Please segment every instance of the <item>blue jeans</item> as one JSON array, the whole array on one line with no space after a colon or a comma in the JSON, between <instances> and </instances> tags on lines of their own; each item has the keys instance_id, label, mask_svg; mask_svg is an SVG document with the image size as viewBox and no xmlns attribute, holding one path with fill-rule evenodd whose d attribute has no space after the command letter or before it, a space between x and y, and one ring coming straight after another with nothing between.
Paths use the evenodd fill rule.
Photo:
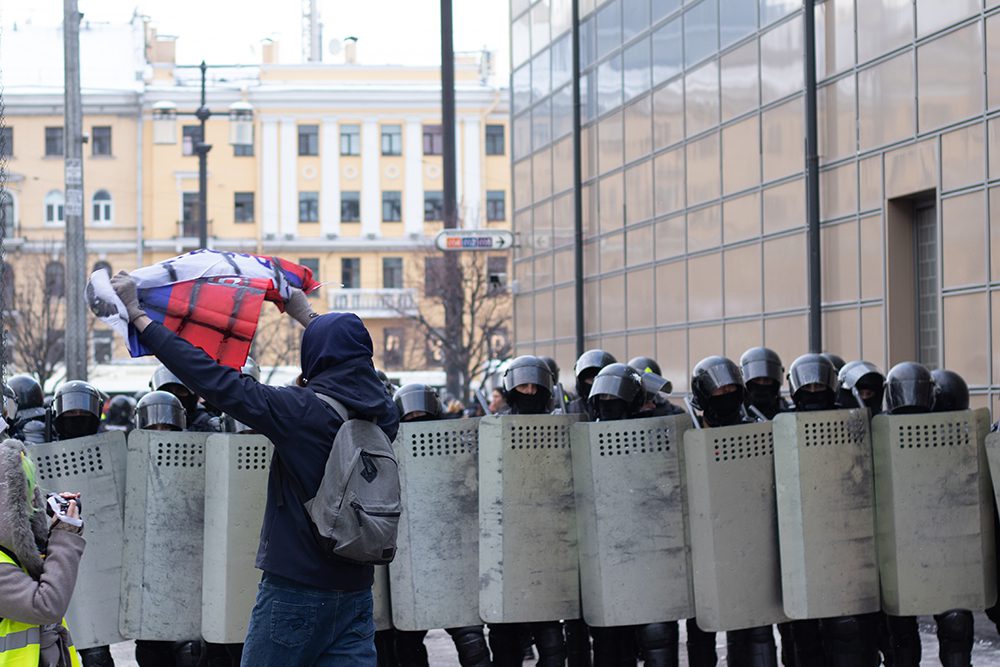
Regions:
<instances>
[{"instance_id":1,"label":"blue jeans","mask_svg":"<svg viewBox=\"0 0 1000 667\"><path fill-rule=\"evenodd\" d=\"M240 667L301 667L322 666L353 667L376 667L372 594L370 589L359 591L331 591L309 587L276 575L264 573L251 615Z\"/></svg>"}]
</instances>

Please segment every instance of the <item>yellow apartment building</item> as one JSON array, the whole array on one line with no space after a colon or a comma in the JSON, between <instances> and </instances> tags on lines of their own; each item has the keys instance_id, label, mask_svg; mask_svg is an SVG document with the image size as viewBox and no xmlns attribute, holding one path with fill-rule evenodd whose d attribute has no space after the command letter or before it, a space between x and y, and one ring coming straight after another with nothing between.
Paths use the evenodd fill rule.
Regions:
<instances>
[{"instance_id":1,"label":"yellow apartment building","mask_svg":"<svg viewBox=\"0 0 1000 667\"><path fill-rule=\"evenodd\" d=\"M438 67L359 64L351 58L343 64L276 65L276 44L264 45L262 63L208 68L206 141L209 145L207 198L209 246L220 250L275 255L309 266L324 284L315 295L316 310L351 310L363 318L371 331L377 365L392 372L435 367L431 351L423 352L425 334L414 328L407 316L421 308L426 265L437 260L433 237L441 230L442 150ZM81 34L84 129L90 140L84 148L85 225L91 266L103 261L112 272L147 265L198 247L198 159L194 150L201 129L193 113L199 105L200 71L174 63L175 38L160 36L140 20L126 25L85 26ZM20 290L41 284L58 290L63 256L62 53L60 28L28 27L2 32L0 55L8 66L1 75L6 116L0 150L5 157L7 178L0 195L6 219L6 274ZM510 181L507 91L492 85L481 53L456 59L457 172L460 225L471 228L510 226ZM229 110L233 105L253 108L253 143L247 147L229 144ZM125 353L98 325L93 333L96 362ZM500 254L487 258L487 271L505 282L509 258Z\"/></svg>"}]
</instances>

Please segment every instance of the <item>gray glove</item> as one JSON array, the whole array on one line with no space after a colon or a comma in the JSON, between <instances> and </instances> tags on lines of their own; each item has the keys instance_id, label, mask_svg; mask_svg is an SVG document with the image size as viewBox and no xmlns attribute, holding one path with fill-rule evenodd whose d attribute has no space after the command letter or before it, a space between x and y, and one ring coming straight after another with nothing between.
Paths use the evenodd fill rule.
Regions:
<instances>
[{"instance_id":1,"label":"gray glove","mask_svg":"<svg viewBox=\"0 0 1000 667\"><path fill-rule=\"evenodd\" d=\"M300 290L295 288L291 288L289 298L285 304L285 309L286 313L305 327L311 320L319 315L314 311L305 294Z\"/></svg>"},{"instance_id":2,"label":"gray glove","mask_svg":"<svg viewBox=\"0 0 1000 667\"><path fill-rule=\"evenodd\" d=\"M127 311L128 317L130 322L134 321L138 318L147 314L140 308L137 292L137 288L134 280L127 272L121 271L110 280L113 289L125 306Z\"/></svg>"}]
</instances>

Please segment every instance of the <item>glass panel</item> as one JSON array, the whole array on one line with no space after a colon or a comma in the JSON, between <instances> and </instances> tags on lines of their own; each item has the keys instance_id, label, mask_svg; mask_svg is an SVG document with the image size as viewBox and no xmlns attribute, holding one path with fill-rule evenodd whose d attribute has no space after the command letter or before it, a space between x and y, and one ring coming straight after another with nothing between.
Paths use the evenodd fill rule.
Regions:
<instances>
[{"instance_id":1,"label":"glass panel","mask_svg":"<svg viewBox=\"0 0 1000 667\"><path fill-rule=\"evenodd\" d=\"M819 89L817 95L818 112L819 148L822 162L829 162L855 153L856 145L855 80L853 76L847 76Z\"/></svg>"},{"instance_id":2,"label":"glass panel","mask_svg":"<svg viewBox=\"0 0 1000 667\"><path fill-rule=\"evenodd\" d=\"M648 155L652 150L652 136L651 113L652 100L651 96L647 96L625 108L624 112L625 156L625 162L628 163Z\"/></svg>"},{"instance_id":3,"label":"glass panel","mask_svg":"<svg viewBox=\"0 0 1000 667\"><path fill-rule=\"evenodd\" d=\"M808 335L807 318L803 315L796 316L772 317L764 320L764 344L772 349L779 350L782 357L789 364L798 356L808 351L807 347ZM865 360L871 358L866 356Z\"/></svg>"},{"instance_id":4,"label":"glass panel","mask_svg":"<svg viewBox=\"0 0 1000 667\"><path fill-rule=\"evenodd\" d=\"M723 48L754 32L757 27L756 4L747 0L720 0L720 30L721 44Z\"/></svg>"},{"instance_id":5,"label":"glass panel","mask_svg":"<svg viewBox=\"0 0 1000 667\"><path fill-rule=\"evenodd\" d=\"M620 0L613 0L599 9L596 15L597 23L597 57L599 58L621 45L622 41L621 10Z\"/></svg>"},{"instance_id":6,"label":"glass panel","mask_svg":"<svg viewBox=\"0 0 1000 667\"><path fill-rule=\"evenodd\" d=\"M653 81L654 85L670 78L680 73L683 68L682 20L678 18L667 23L652 34L653 70Z\"/></svg>"},{"instance_id":7,"label":"glass panel","mask_svg":"<svg viewBox=\"0 0 1000 667\"><path fill-rule=\"evenodd\" d=\"M862 218L859 223L861 283L860 297L865 300L882 298L883 294L884 253L882 248L883 236L881 216L871 216L866 218Z\"/></svg>"},{"instance_id":8,"label":"glass panel","mask_svg":"<svg viewBox=\"0 0 1000 667\"><path fill-rule=\"evenodd\" d=\"M821 4L817 4L815 13L817 45L817 72L820 79L854 66L855 53L854 0L826 0Z\"/></svg>"},{"instance_id":9,"label":"glass panel","mask_svg":"<svg viewBox=\"0 0 1000 667\"><path fill-rule=\"evenodd\" d=\"M650 0L624 0L623 5L623 40L627 41L648 28L650 24Z\"/></svg>"},{"instance_id":10,"label":"glass panel","mask_svg":"<svg viewBox=\"0 0 1000 667\"><path fill-rule=\"evenodd\" d=\"M747 349L761 345L763 341L763 328L762 323L759 319L746 322L728 322L724 325L725 353L730 359L737 360Z\"/></svg>"},{"instance_id":11,"label":"glass panel","mask_svg":"<svg viewBox=\"0 0 1000 667\"><path fill-rule=\"evenodd\" d=\"M761 86L762 104L767 104L803 89L803 37L802 18L798 17L776 27L761 37Z\"/></svg>"},{"instance_id":12,"label":"glass panel","mask_svg":"<svg viewBox=\"0 0 1000 667\"><path fill-rule=\"evenodd\" d=\"M683 214L658 221L655 225L655 237L656 257L657 261L679 256L685 253L686 233L686 225L684 215ZM675 284L673 283L660 283L664 284Z\"/></svg>"},{"instance_id":13,"label":"glass panel","mask_svg":"<svg viewBox=\"0 0 1000 667\"><path fill-rule=\"evenodd\" d=\"M758 108L759 101L758 44L754 41L725 54L721 59L721 70L720 75L722 100L721 105L723 122L749 111Z\"/></svg>"},{"instance_id":14,"label":"glass panel","mask_svg":"<svg viewBox=\"0 0 1000 667\"><path fill-rule=\"evenodd\" d=\"M853 221L832 225L824 225L821 229L823 302L837 302L856 301L859 295L858 284L858 233L857 222ZM827 346L827 349L840 349Z\"/></svg>"},{"instance_id":15,"label":"glass panel","mask_svg":"<svg viewBox=\"0 0 1000 667\"><path fill-rule=\"evenodd\" d=\"M530 19L528 14L525 14L511 23L511 61L512 67L516 67L528 60L531 53L530 28Z\"/></svg>"},{"instance_id":16,"label":"glass panel","mask_svg":"<svg viewBox=\"0 0 1000 667\"><path fill-rule=\"evenodd\" d=\"M531 150L531 118L530 114L524 114L513 119L512 123L513 127L513 154L515 161L530 154Z\"/></svg>"},{"instance_id":17,"label":"glass panel","mask_svg":"<svg viewBox=\"0 0 1000 667\"><path fill-rule=\"evenodd\" d=\"M911 194L935 188L938 184L938 160L936 154L937 142L935 137L921 142L901 147L884 154L886 198L890 198Z\"/></svg>"},{"instance_id":18,"label":"glass panel","mask_svg":"<svg viewBox=\"0 0 1000 667\"><path fill-rule=\"evenodd\" d=\"M560 167L553 170L553 192L560 192L572 187L573 183L573 170L568 166L573 164L573 146L572 137L567 137L553 145L553 162Z\"/></svg>"},{"instance_id":19,"label":"glass panel","mask_svg":"<svg viewBox=\"0 0 1000 667\"><path fill-rule=\"evenodd\" d=\"M554 39L571 28L572 20L572 0L551 0L551 33Z\"/></svg>"},{"instance_id":20,"label":"glass panel","mask_svg":"<svg viewBox=\"0 0 1000 667\"><path fill-rule=\"evenodd\" d=\"M651 19L654 23L660 19L677 10L681 5L681 0L652 0L652 14Z\"/></svg>"},{"instance_id":21,"label":"glass panel","mask_svg":"<svg viewBox=\"0 0 1000 667\"><path fill-rule=\"evenodd\" d=\"M987 315L989 304L986 293L946 297L943 299L944 351L943 366L962 376L969 385L987 385L989 381L989 352L991 347L988 335Z\"/></svg>"},{"instance_id":22,"label":"glass panel","mask_svg":"<svg viewBox=\"0 0 1000 667\"><path fill-rule=\"evenodd\" d=\"M597 174L597 124L581 129L581 157L583 177L584 181L594 178Z\"/></svg>"},{"instance_id":23,"label":"glass panel","mask_svg":"<svg viewBox=\"0 0 1000 667\"><path fill-rule=\"evenodd\" d=\"M521 69L515 70L512 76L512 95L513 113L517 114L530 107L532 91L531 88L531 72L529 64L522 67Z\"/></svg>"},{"instance_id":24,"label":"glass panel","mask_svg":"<svg viewBox=\"0 0 1000 667\"><path fill-rule=\"evenodd\" d=\"M761 232L760 217L760 195L756 191L747 195L735 199L727 200L723 205L723 239L726 244L734 243L759 236Z\"/></svg>"},{"instance_id":25,"label":"glass panel","mask_svg":"<svg viewBox=\"0 0 1000 667\"><path fill-rule=\"evenodd\" d=\"M858 77L860 150L865 151L875 147L913 136L915 127L914 108L915 91L914 86L913 51L908 52L859 73Z\"/></svg>"},{"instance_id":26,"label":"glass panel","mask_svg":"<svg viewBox=\"0 0 1000 667\"><path fill-rule=\"evenodd\" d=\"M721 206L715 205L688 213L687 228L687 248L690 253L717 247L721 244Z\"/></svg>"},{"instance_id":27,"label":"glass panel","mask_svg":"<svg viewBox=\"0 0 1000 667\"><path fill-rule=\"evenodd\" d=\"M737 249L727 250L724 255L725 316L734 317L758 314L762 311L761 276L761 246L757 243Z\"/></svg>"},{"instance_id":28,"label":"glass panel","mask_svg":"<svg viewBox=\"0 0 1000 667\"><path fill-rule=\"evenodd\" d=\"M532 134L533 148L537 150L539 148L548 145L551 141L552 137L551 118L551 103L550 99L546 99L535 107L532 111Z\"/></svg>"},{"instance_id":29,"label":"glass panel","mask_svg":"<svg viewBox=\"0 0 1000 667\"><path fill-rule=\"evenodd\" d=\"M826 349L835 350L846 359L859 359L860 346L859 335L859 309L853 307L824 313L823 320L823 342Z\"/></svg>"},{"instance_id":30,"label":"glass panel","mask_svg":"<svg viewBox=\"0 0 1000 667\"><path fill-rule=\"evenodd\" d=\"M573 243L575 226L574 223L574 205L572 193L568 193L553 200L553 247L558 247Z\"/></svg>"},{"instance_id":31,"label":"glass panel","mask_svg":"<svg viewBox=\"0 0 1000 667\"><path fill-rule=\"evenodd\" d=\"M918 75L917 80L919 131L924 132L983 112L983 75L981 67L969 65L982 57L982 31L978 23L948 34L917 48Z\"/></svg>"},{"instance_id":32,"label":"glass panel","mask_svg":"<svg viewBox=\"0 0 1000 667\"><path fill-rule=\"evenodd\" d=\"M547 148L535 154L532 161L533 165L534 196L536 201L551 195L552 179L552 173L551 150Z\"/></svg>"},{"instance_id":33,"label":"glass panel","mask_svg":"<svg viewBox=\"0 0 1000 667\"><path fill-rule=\"evenodd\" d=\"M625 256L624 233L620 232L611 235L602 237L599 242L601 258L601 265L602 273L606 273L619 270L625 267Z\"/></svg>"},{"instance_id":34,"label":"glass panel","mask_svg":"<svg viewBox=\"0 0 1000 667\"><path fill-rule=\"evenodd\" d=\"M551 51L551 76L553 89L571 81L572 77L572 46L571 35L566 35L554 42Z\"/></svg>"},{"instance_id":35,"label":"glass panel","mask_svg":"<svg viewBox=\"0 0 1000 667\"><path fill-rule=\"evenodd\" d=\"M602 331L621 331L626 327L625 298L625 279L623 275L603 279L600 284L601 304L601 321Z\"/></svg>"},{"instance_id":36,"label":"glass panel","mask_svg":"<svg viewBox=\"0 0 1000 667\"><path fill-rule=\"evenodd\" d=\"M981 2L977 0L950 0L943 2L936 0L917 0L917 34L918 38L947 27L973 15L979 13Z\"/></svg>"},{"instance_id":37,"label":"glass panel","mask_svg":"<svg viewBox=\"0 0 1000 667\"><path fill-rule=\"evenodd\" d=\"M721 253L714 253L688 259L687 281L688 289L688 321L700 321L718 319L722 317L722 258ZM712 354L718 354L719 346Z\"/></svg>"},{"instance_id":38,"label":"glass panel","mask_svg":"<svg viewBox=\"0 0 1000 667\"><path fill-rule=\"evenodd\" d=\"M649 90L651 84L650 41L648 37L627 48L624 52L624 93L627 101Z\"/></svg>"},{"instance_id":39,"label":"glass panel","mask_svg":"<svg viewBox=\"0 0 1000 667\"><path fill-rule=\"evenodd\" d=\"M717 61L712 61L688 73L685 77L686 123L686 136L692 136L718 125L719 121L720 102L719 89L719 66Z\"/></svg>"},{"instance_id":40,"label":"glass panel","mask_svg":"<svg viewBox=\"0 0 1000 667\"><path fill-rule=\"evenodd\" d=\"M806 295L807 278L806 267L806 250L805 233L765 241L763 254L764 274L764 291L765 309L768 313L795 308L804 308L807 302Z\"/></svg>"},{"instance_id":41,"label":"glass panel","mask_svg":"<svg viewBox=\"0 0 1000 667\"><path fill-rule=\"evenodd\" d=\"M617 55L598 66L598 83L597 106L598 113L602 115L621 106L623 89L622 78L622 57Z\"/></svg>"},{"instance_id":42,"label":"glass panel","mask_svg":"<svg viewBox=\"0 0 1000 667\"><path fill-rule=\"evenodd\" d=\"M763 181L770 181L803 171L804 166L803 143L804 132L803 123L803 101L801 97L787 102L764 113L762 118L763 134Z\"/></svg>"},{"instance_id":43,"label":"glass panel","mask_svg":"<svg viewBox=\"0 0 1000 667\"><path fill-rule=\"evenodd\" d=\"M622 228L624 221L623 176L621 172L605 177L600 181L599 206L599 221L601 234Z\"/></svg>"},{"instance_id":44,"label":"glass panel","mask_svg":"<svg viewBox=\"0 0 1000 667\"><path fill-rule=\"evenodd\" d=\"M513 186L513 195L515 208L519 209L531 204L533 200L532 195L531 162L530 159L515 163L513 170L514 181Z\"/></svg>"},{"instance_id":45,"label":"glass panel","mask_svg":"<svg viewBox=\"0 0 1000 667\"><path fill-rule=\"evenodd\" d=\"M533 95L532 99L536 101L548 95L551 91L551 69L550 52L546 50L534 57L531 64L531 86Z\"/></svg>"},{"instance_id":46,"label":"glass panel","mask_svg":"<svg viewBox=\"0 0 1000 667\"><path fill-rule=\"evenodd\" d=\"M718 198L720 194L720 183L721 177L719 148L719 133L713 133L703 138L686 145L687 173L687 206L693 206L703 202Z\"/></svg>"},{"instance_id":47,"label":"glass panel","mask_svg":"<svg viewBox=\"0 0 1000 667\"><path fill-rule=\"evenodd\" d=\"M882 180L883 176L882 163L882 157L878 155L859 162L860 182L860 211L867 211L882 208Z\"/></svg>"},{"instance_id":48,"label":"glass panel","mask_svg":"<svg viewBox=\"0 0 1000 667\"><path fill-rule=\"evenodd\" d=\"M598 135L599 139L599 169L602 174L621 166L623 159L623 138L622 113L620 112L606 118L599 123Z\"/></svg>"},{"instance_id":49,"label":"glass panel","mask_svg":"<svg viewBox=\"0 0 1000 667\"><path fill-rule=\"evenodd\" d=\"M653 96L653 129L654 145L657 149L677 143L684 138L684 112L683 81L677 80L656 91Z\"/></svg>"},{"instance_id":50,"label":"glass panel","mask_svg":"<svg viewBox=\"0 0 1000 667\"><path fill-rule=\"evenodd\" d=\"M857 3L858 53L859 63L867 62L912 41L914 30L913 22L914 16L912 0L864 0Z\"/></svg>"},{"instance_id":51,"label":"glass panel","mask_svg":"<svg viewBox=\"0 0 1000 667\"><path fill-rule=\"evenodd\" d=\"M531 19L531 39L532 53L537 53L543 48L549 44L550 38L550 28L549 3L547 0L537 3L530 13Z\"/></svg>"},{"instance_id":52,"label":"glass panel","mask_svg":"<svg viewBox=\"0 0 1000 667\"><path fill-rule=\"evenodd\" d=\"M820 177L820 193L821 219L826 220L856 214L858 203L857 166L853 161L841 167L821 172Z\"/></svg>"},{"instance_id":53,"label":"glass panel","mask_svg":"<svg viewBox=\"0 0 1000 667\"><path fill-rule=\"evenodd\" d=\"M995 187L989 190L990 241L991 245L990 250L990 274L993 281L997 280L1000 275L1000 188ZM1000 333L1000 328L996 330ZM996 315L1000 315L999 311ZM1000 378L1000 374L996 377Z\"/></svg>"},{"instance_id":54,"label":"glass panel","mask_svg":"<svg viewBox=\"0 0 1000 667\"><path fill-rule=\"evenodd\" d=\"M655 325L654 272L651 268L645 270L632 272L627 275L627 328L631 330L649 327Z\"/></svg>"},{"instance_id":55,"label":"glass panel","mask_svg":"<svg viewBox=\"0 0 1000 667\"><path fill-rule=\"evenodd\" d=\"M659 155L654 159L655 205L655 211L658 216L681 209L685 206L684 161L684 149L681 147Z\"/></svg>"},{"instance_id":56,"label":"glass panel","mask_svg":"<svg viewBox=\"0 0 1000 667\"><path fill-rule=\"evenodd\" d=\"M943 259L942 288L984 284L987 282L986 250L987 246L986 202L984 192L975 192L963 196L943 199L941 203L942 217L941 225L942 253Z\"/></svg>"},{"instance_id":57,"label":"glass panel","mask_svg":"<svg viewBox=\"0 0 1000 667\"><path fill-rule=\"evenodd\" d=\"M585 69L596 61L596 38L595 17L591 16L585 20L581 20L579 31L581 69Z\"/></svg>"},{"instance_id":58,"label":"glass panel","mask_svg":"<svg viewBox=\"0 0 1000 667\"><path fill-rule=\"evenodd\" d=\"M626 236L627 240L626 245L627 263L629 267L632 267L650 262L654 260L653 225L646 225L636 228L631 228L627 231Z\"/></svg>"},{"instance_id":59,"label":"glass panel","mask_svg":"<svg viewBox=\"0 0 1000 667\"><path fill-rule=\"evenodd\" d=\"M760 182L760 149L759 120L757 116L753 116L743 121L725 127L722 131L722 142L723 194L729 194L758 186Z\"/></svg>"},{"instance_id":60,"label":"glass panel","mask_svg":"<svg viewBox=\"0 0 1000 667\"><path fill-rule=\"evenodd\" d=\"M554 330L554 317L553 292L549 289L535 293L534 297L535 301L534 306L534 326L535 330L533 340L538 341L552 340ZM545 257L549 264L551 264L551 257Z\"/></svg>"},{"instance_id":61,"label":"glass panel","mask_svg":"<svg viewBox=\"0 0 1000 667\"><path fill-rule=\"evenodd\" d=\"M593 120L597 117L597 70L592 70L580 77L581 113L581 118L582 122L587 122Z\"/></svg>"},{"instance_id":62,"label":"glass panel","mask_svg":"<svg viewBox=\"0 0 1000 667\"><path fill-rule=\"evenodd\" d=\"M801 7L801 3L794 0L760 0L761 26L765 26L777 20Z\"/></svg>"},{"instance_id":63,"label":"glass panel","mask_svg":"<svg viewBox=\"0 0 1000 667\"><path fill-rule=\"evenodd\" d=\"M552 265L553 259L551 254L548 253L535 259L534 264L534 288L537 289L550 286L552 283Z\"/></svg>"},{"instance_id":64,"label":"glass panel","mask_svg":"<svg viewBox=\"0 0 1000 667\"><path fill-rule=\"evenodd\" d=\"M717 0L703 0L698 4L693 6L684 13L684 29L685 63L688 67L717 52L719 47L718 36L718 21Z\"/></svg>"},{"instance_id":65,"label":"glass panel","mask_svg":"<svg viewBox=\"0 0 1000 667\"><path fill-rule=\"evenodd\" d=\"M794 181L770 188L763 192L763 221L764 235L805 225L805 197L804 182L801 178Z\"/></svg>"},{"instance_id":66,"label":"glass panel","mask_svg":"<svg viewBox=\"0 0 1000 667\"><path fill-rule=\"evenodd\" d=\"M632 167L626 171L625 180L626 204L626 225L649 219L653 217L653 161L649 160Z\"/></svg>"},{"instance_id":67,"label":"glass panel","mask_svg":"<svg viewBox=\"0 0 1000 667\"><path fill-rule=\"evenodd\" d=\"M569 134L572 130L573 117L572 96L572 86L565 86L552 95L551 102L553 123L552 132L553 136L557 138Z\"/></svg>"},{"instance_id":68,"label":"glass panel","mask_svg":"<svg viewBox=\"0 0 1000 667\"><path fill-rule=\"evenodd\" d=\"M987 61L988 85L988 101L990 109L1000 106L1000 14L994 14L986 20Z\"/></svg>"}]
</instances>

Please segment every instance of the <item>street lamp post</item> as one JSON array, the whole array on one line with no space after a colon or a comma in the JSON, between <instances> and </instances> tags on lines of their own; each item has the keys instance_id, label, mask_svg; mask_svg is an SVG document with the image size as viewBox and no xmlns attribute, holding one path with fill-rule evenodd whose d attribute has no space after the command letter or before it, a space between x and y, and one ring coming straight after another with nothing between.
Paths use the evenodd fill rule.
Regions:
<instances>
[{"instance_id":1,"label":"street lamp post","mask_svg":"<svg viewBox=\"0 0 1000 667\"><path fill-rule=\"evenodd\" d=\"M207 211L207 156L212 146L206 142L206 122L212 115L206 104L206 78L207 66L204 59L199 66L201 75L200 100L200 105L193 115L200 121L200 128L198 140L194 147L199 163L199 229L199 248L208 248Z\"/></svg>"}]
</instances>

